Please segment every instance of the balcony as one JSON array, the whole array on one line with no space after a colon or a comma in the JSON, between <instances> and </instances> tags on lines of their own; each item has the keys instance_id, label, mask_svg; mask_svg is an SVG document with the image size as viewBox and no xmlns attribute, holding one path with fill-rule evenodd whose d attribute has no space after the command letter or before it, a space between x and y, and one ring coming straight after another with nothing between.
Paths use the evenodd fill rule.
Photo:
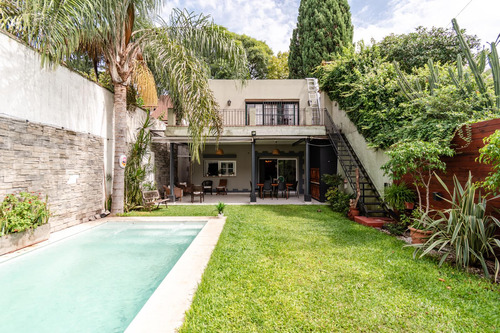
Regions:
<instances>
[{"instance_id":1,"label":"balcony","mask_svg":"<svg viewBox=\"0 0 500 333\"><path fill-rule=\"evenodd\" d=\"M298 135L313 136L321 136L326 135L324 124L324 110L312 107L298 109L285 112L257 112L255 108L241 109L219 109L223 122L224 131L222 136L248 136L255 131L257 136L294 136ZM186 122L181 122L181 124L167 126L165 134L168 137L179 137L188 136ZM169 124L176 123L174 119L169 119Z\"/></svg>"},{"instance_id":2,"label":"balcony","mask_svg":"<svg viewBox=\"0 0 500 333\"><path fill-rule=\"evenodd\" d=\"M296 111L286 112L258 113L253 109L248 110L242 109L225 109L219 110L222 118L224 127L262 126L324 126L324 118L323 111L317 108L303 108ZM187 123L183 122L174 126L180 127L187 126Z\"/></svg>"}]
</instances>

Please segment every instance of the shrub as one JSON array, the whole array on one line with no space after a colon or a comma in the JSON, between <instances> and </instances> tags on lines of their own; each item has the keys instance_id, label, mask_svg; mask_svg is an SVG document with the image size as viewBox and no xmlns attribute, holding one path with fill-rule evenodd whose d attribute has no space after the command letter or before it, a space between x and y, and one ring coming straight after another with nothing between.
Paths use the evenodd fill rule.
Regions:
<instances>
[{"instance_id":1,"label":"shrub","mask_svg":"<svg viewBox=\"0 0 500 333\"><path fill-rule=\"evenodd\" d=\"M395 183L388 187L384 191L384 200L391 206L395 209L399 210L403 210L406 202L414 203L415 199L415 193L407 186L405 182L398 183L400 184Z\"/></svg>"},{"instance_id":2,"label":"shrub","mask_svg":"<svg viewBox=\"0 0 500 333\"><path fill-rule=\"evenodd\" d=\"M468 182L462 187L455 175L453 179L454 188L452 193L438 176L436 176L450 197L450 200L444 198L452 207L443 211L433 210L423 214L420 221L425 228L434 232L425 244L416 244L415 256L418 252L422 252L420 257L435 249L442 255L439 265L443 263L450 254L454 253L456 263L459 267L466 268L472 265L481 265L486 277L490 277L486 262L486 258L492 258L495 263L495 280L498 276L500 265L494 249L500 247L500 240L495 237L495 231L500 225L500 221L494 217L486 215L487 199L478 190L477 186L472 181L472 177L469 173ZM478 193L476 202L476 190Z\"/></svg>"},{"instance_id":3,"label":"shrub","mask_svg":"<svg viewBox=\"0 0 500 333\"><path fill-rule=\"evenodd\" d=\"M48 222L50 214L47 204L47 199L44 201L41 200L40 196L33 193L22 192L16 195L10 194L6 196L0 206L0 235L3 235L17 232L21 232L31 228L35 229L35 228Z\"/></svg>"},{"instance_id":4,"label":"shrub","mask_svg":"<svg viewBox=\"0 0 500 333\"><path fill-rule=\"evenodd\" d=\"M486 178L482 184L486 189L496 194L500 192L500 130L496 130L492 135L484 139L485 146L479 150L480 153L479 162L492 165L492 170Z\"/></svg>"},{"instance_id":5,"label":"shrub","mask_svg":"<svg viewBox=\"0 0 500 333\"><path fill-rule=\"evenodd\" d=\"M345 193L334 187L330 187L327 191L325 196L327 200L331 205L333 211L345 214L349 211L349 201L354 198L352 194Z\"/></svg>"},{"instance_id":6,"label":"shrub","mask_svg":"<svg viewBox=\"0 0 500 333\"><path fill-rule=\"evenodd\" d=\"M321 179L324 183L330 187L336 187L336 188L343 183L344 178L340 175L336 174L323 174L321 178Z\"/></svg>"}]
</instances>

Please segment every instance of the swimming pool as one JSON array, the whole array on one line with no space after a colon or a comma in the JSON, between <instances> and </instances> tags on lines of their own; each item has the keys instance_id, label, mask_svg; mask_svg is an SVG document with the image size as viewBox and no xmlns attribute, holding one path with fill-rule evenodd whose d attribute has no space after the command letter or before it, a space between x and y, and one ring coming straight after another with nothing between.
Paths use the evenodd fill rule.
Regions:
<instances>
[{"instance_id":1,"label":"swimming pool","mask_svg":"<svg viewBox=\"0 0 500 333\"><path fill-rule=\"evenodd\" d=\"M0 264L0 284L2 288L0 300L0 332L123 332L203 227L205 222L109 222L84 232L4 262Z\"/></svg>"}]
</instances>

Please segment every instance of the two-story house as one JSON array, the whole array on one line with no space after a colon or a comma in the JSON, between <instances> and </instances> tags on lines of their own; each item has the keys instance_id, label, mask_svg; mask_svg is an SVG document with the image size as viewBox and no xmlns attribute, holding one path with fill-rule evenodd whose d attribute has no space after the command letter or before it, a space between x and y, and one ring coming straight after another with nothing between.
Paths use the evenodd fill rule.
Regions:
<instances>
[{"instance_id":1,"label":"two-story house","mask_svg":"<svg viewBox=\"0 0 500 333\"><path fill-rule=\"evenodd\" d=\"M226 179L228 192L251 192L252 185L261 184L268 179L274 181L281 179L290 184L298 183L298 191L305 201L311 201L311 197L323 201L326 188L320 184L321 173L335 173L337 168L337 158L327 138L324 123L326 109L323 108L316 79L304 79L302 80L254 80L243 82L236 80L210 80L210 86L220 107L220 112L223 119L224 129L217 147L215 138L209 138L201 155L200 163L186 163L187 154L178 153L177 158L172 158L169 179L179 182L200 184L205 180L212 180L215 187L221 178ZM175 150L174 146L185 147L190 140L185 122L176 119L172 112L168 113L168 125L163 138L154 139L158 142L170 143L173 151L187 151L186 148ZM258 192L252 192L249 200L255 203ZM188 164L190 169L185 171Z\"/></svg>"}]
</instances>

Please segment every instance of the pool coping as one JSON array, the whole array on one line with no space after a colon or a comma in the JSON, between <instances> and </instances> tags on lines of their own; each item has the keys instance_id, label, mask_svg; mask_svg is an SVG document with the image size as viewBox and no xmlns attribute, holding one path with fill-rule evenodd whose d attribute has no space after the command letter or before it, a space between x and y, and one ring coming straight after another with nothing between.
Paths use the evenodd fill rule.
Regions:
<instances>
[{"instance_id":1,"label":"pool coping","mask_svg":"<svg viewBox=\"0 0 500 333\"><path fill-rule=\"evenodd\" d=\"M127 221L177 221L181 220L187 222L191 221L195 222L208 221L202 229L158 287L127 328L125 333L132 333L145 332L149 333L160 332L175 332L183 324L185 313L189 308L208 262L215 247L226 221L226 217L134 217L127 217ZM123 221L123 217L109 219L116 221Z\"/></svg>"},{"instance_id":2,"label":"pool coping","mask_svg":"<svg viewBox=\"0 0 500 333\"><path fill-rule=\"evenodd\" d=\"M149 333L160 332L176 332L183 322L185 317L185 313L189 308L208 262L217 243L226 221L226 217L213 217L204 216L196 217L174 216L161 216L157 217L108 217L94 221L81 224L59 231L51 233L49 240L38 243L11 253L5 254L0 257L0 263L14 258L23 254L51 244L93 228L107 222L199 222L207 222L177 262L129 325L124 332L130 333L145 332Z\"/></svg>"}]
</instances>

